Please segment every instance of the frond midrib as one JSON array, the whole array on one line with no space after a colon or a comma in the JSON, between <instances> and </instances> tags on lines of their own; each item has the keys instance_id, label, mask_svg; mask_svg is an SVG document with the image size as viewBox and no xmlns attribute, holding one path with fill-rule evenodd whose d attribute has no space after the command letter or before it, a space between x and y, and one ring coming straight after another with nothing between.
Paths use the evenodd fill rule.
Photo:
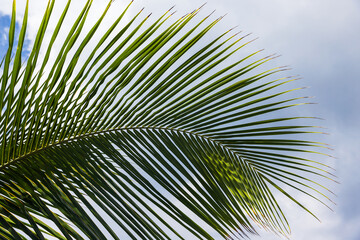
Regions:
<instances>
[{"instance_id":1,"label":"frond midrib","mask_svg":"<svg viewBox=\"0 0 360 240\"><path fill-rule=\"evenodd\" d=\"M193 135L207 140L213 142L218 145L226 149L241 158L242 158L238 152L227 146L220 141L216 140L215 139L197 132L188 130L186 129L169 127L151 126L132 126L130 127L125 127L115 128L93 132L87 133L80 135L64 139L50 144L32 151L24 155L18 157L0 166L0 171L8 167L9 166L27 158L30 156L37 154L50 148L58 146L74 141L102 134L119 131L124 130L165 130L184 133Z\"/></svg>"}]
</instances>

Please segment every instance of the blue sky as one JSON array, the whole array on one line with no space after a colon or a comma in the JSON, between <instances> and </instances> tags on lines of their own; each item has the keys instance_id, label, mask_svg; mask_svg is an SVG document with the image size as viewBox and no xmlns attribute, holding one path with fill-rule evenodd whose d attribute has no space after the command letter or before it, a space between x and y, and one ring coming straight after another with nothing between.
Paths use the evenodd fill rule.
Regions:
<instances>
[{"instance_id":1,"label":"blue sky","mask_svg":"<svg viewBox=\"0 0 360 240\"><path fill-rule=\"evenodd\" d=\"M360 240L360 179L359 175L360 167L360 146L359 142L360 126L360 64L360 2L356 0L337 1L333 0L303 0L299 1L279 0L207 0L207 5L202 12L209 13L216 8L216 17L228 13L215 31L220 31L238 25L238 29L246 33L252 32L254 37L261 37L249 46L249 51L265 48L264 54L280 53L282 57L277 59L274 64L292 66L291 75L299 75L303 78L297 84L301 86L310 86L305 90L304 95L315 96L313 101L319 103L299 110L301 114L319 117L326 120L315 123L324 127L330 135L319 136L320 140L332 145L334 149L331 153L336 159L326 159L335 169L341 185L334 184L330 186L338 196L333 198L337 204L333 212L310 201L303 199L307 204L322 219L321 224L307 214L280 197L280 201L284 203L284 210L288 217L292 228L292 239L297 240L309 239L314 240ZM176 0L172 1L158 0L137 0L132 8L134 13L144 6L147 13L152 12L158 15L175 4L180 16L184 13L201 5L205 1L195 0ZM3 35L7 33L10 18L11 0L0 0L0 55L3 55L7 42ZM30 0L30 4L36 1L37 5L32 5L30 10L28 39L27 46L34 39L36 32L36 27L41 18L41 10L47 1L41 0ZM264 233L263 238L253 238L271 240L279 238ZM24 5L22 0L18 2L19 19ZM109 14L116 14L116 5L121 5L123 1L115 1L114 10ZM95 5L104 6L101 0L95 0Z\"/></svg>"},{"instance_id":2,"label":"blue sky","mask_svg":"<svg viewBox=\"0 0 360 240\"><path fill-rule=\"evenodd\" d=\"M8 44L7 36L8 30L10 23L10 16L8 15L0 15L0 25L1 29L0 44L0 56L4 56L5 53L6 55L6 51Z\"/></svg>"},{"instance_id":3,"label":"blue sky","mask_svg":"<svg viewBox=\"0 0 360 240\"><path fill-rule=\"evenodd\" d=\"M7 14L2 14L0 10L0 26L1 30L0 34L0 57L3 57L6 53L8 45L8 35L10 26L11 16ZM29 53L28 48L30 43L30 39L27 39L23 48L23 56L28 56ZM15 40L16 39L18 39L19 34L20 30L20 26L19 22L16 22ZM15 54L17 41L15 41L15 46L13 49L13 54Z\"/></svg>"}]
</instances>

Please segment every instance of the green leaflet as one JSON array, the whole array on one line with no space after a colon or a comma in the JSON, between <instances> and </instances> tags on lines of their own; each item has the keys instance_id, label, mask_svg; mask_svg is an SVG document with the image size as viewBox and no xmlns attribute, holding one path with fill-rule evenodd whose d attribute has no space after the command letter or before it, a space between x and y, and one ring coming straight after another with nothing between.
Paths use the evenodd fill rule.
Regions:
<instances>
[{"instance_id":1,"label":"green leaflet","mask_svg":"<svg viewBox=\"0 0 360 240\"><path fill-rule=\"evenodd\" d=\"M327 168L326 163L314 161L309 154L328 155L323 152L327 145L310 139L313 134L322 133L304 121L312 119L306 116L284 116L284 110L307 104L304 97L290 97L293 92L302 88L285 89L286 85L296 79L275 76L287 68L279 67L262 70L275 56L259 57L261 50L243 56L240 51L252 41L237 33L229 35L233 29L214 36L213 28L221 21L222 17L211 20L212 14L199 19L201 7L179 18L170 9L157 19L140 11L130 17L131 1L108 27L102 22L114 1L109 1L100 18L85 32L93 0L87 0L65 36L59 36L72 3L68 0L59 19L51 19L56 6L56 0L49 0L28 58L22 55L28 20L28 2L26 6L17 46L13 46L15 41L15 0L9 32L9 48L0 65L2 69L0 92L0 239L46 239L51 236L60 239L163 239L213 239L217 237L228 239L251 237L259 227L285 235L289 234L289 226L272 190L277 190L311 214L316 215L283 189L288 186L328 206L331 201L328 188L316 182L317 178L332 180L334 176ZM58 51L54 46L54 42L63 37L64 41ZM51 20L56 20L56 26L52 33L48 32ZM50 54L56 54L56 62L49 62ZM99 35L98 28L106 28L105 34ZM51 37L49 42L44 41L48 33ZM15 56L11 56L13 48L17 48ZM90 50L90 41L96 42Z\"/></svg>"}]
</instances>

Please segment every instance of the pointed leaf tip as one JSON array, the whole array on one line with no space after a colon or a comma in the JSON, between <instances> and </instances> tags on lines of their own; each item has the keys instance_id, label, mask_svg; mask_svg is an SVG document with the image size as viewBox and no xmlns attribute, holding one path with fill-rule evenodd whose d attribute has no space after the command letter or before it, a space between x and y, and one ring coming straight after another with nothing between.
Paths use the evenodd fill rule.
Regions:
<instances>
[{"instance_id":1,"label":"pointed leaf tip","mask_svg":"<svg viewBox=\"0 0 360 240\"><path fill-rule=\"evenodd\" d=\"M251 43L257 40L258 39L260 38L258 37L255 38L251 40L246 43L247 44Z\"/></svg>"},{"instance_id":2,"label":"pointed leaf tip","mask_svg":"<svg viewBox=\"0 0 360 240\"><path fill-rule=\"evenodd\" d=\"M277 56L277 55L278 54L275 53L271 54L267 56L264 57L263 60L266 59L271 58Z\"/></svg>"},{"instance_id":3,"label":"pointed leaf tip","mask_svg":"<svg viewBox=\"0 0 360 240\"><path fill-rule=\"evenodd\" d=\"M173 5L168 11L169 12L177 5Z\"/></svg>"},{"instance_id":4,"label":"pointed leaf tip","mask_svg":"<svg viewBox=\"0 0 360 240\"><path fill-rule=\"evenodd\" d=\"M216 10L213 10L206 18L210 17L211 15L215 13ZM222 17L217 18L220 19Z\"/></svg>"},{"instance_id":5,"label":"pointed leaf tip","mask_svg":"<svg viewBox=\"0 0 360 240\"><path fill-rule=\"evenodd\" d=\"M233 27L228 30L227 32L229 32L233 30L239 26L240 25L237 25ZM243 31L239 31L238 33L242 32Z\"/></svg>"},{"instance_id":6,"label":"pointed leaf tip","mask_svg":"<svg viewBox=\"0 0 360 240\"><path fill-rule=\"evenodd\" d=\"M278 67L280 68L286 68L292 66L290 65L284 65L282 66ZM280 54L279 56L281 56Z\"/></svg>"},{"instance_id":7,"label":"pointed leaf tip","mask_svg":"<svg viewBox=\"0 0 360 240\"><path fill-rule=\"evenodd\" d=\"M198 8L198 10L204 7L207 3L206 1L205 3Z\"/></svg>"}]
</instances>

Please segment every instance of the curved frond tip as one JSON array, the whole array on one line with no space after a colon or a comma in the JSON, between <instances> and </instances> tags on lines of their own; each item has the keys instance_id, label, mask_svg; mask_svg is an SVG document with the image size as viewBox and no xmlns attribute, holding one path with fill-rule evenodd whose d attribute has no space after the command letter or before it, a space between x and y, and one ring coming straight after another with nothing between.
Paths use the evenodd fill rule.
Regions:
<instances>
[{"instance_id":1,"label":"curved frond tip","mask_svg":"<svg viewBox=\"0 0 360 240\"><path fill-rule=\"evenodd\" d=\"M253 41L229 30L218 35L210 30L222 19L211 20L211 14L201 19L199 12L202 7L180 18L173 17L172 8L157 19L143 14L143 9L133 16L129 12L133 0L113 20L111 26L103 23L113 1L109 1L99 19L87 31L86 24L93 1L86 1L66 34L63 30L71 4L69 0L57 20L52 17L56 1L49 0L29 55L23 53L28 19L28 2L18 39L15 39L16 21L15 0L9 32L9 47L1 63L0 106L0 239L127 239L191 239L231 239L247 237L263 228L278 234L289 235L289 225L274 195L276 190L312 214L309 210L285 189L289 188L305 194L327 206L331 200L327 195L330 190L316 181L318 178L332 180L333 176L325 164L314 160L309 154L322 154L327 145L304 137L319 132L311 126L297 123L310 119L306 116L296 116L291 109L308 103L302 101L308 98L289 95L302 88L286 89L295 78L278 76L286 68L278 67L264 70L274 56L261 57L262 50L243 55L240 51ZM55 20L56 25L50 33L49 26ZM54 42L63 43L59 48Z\"/></svg>"}]
</instances>

